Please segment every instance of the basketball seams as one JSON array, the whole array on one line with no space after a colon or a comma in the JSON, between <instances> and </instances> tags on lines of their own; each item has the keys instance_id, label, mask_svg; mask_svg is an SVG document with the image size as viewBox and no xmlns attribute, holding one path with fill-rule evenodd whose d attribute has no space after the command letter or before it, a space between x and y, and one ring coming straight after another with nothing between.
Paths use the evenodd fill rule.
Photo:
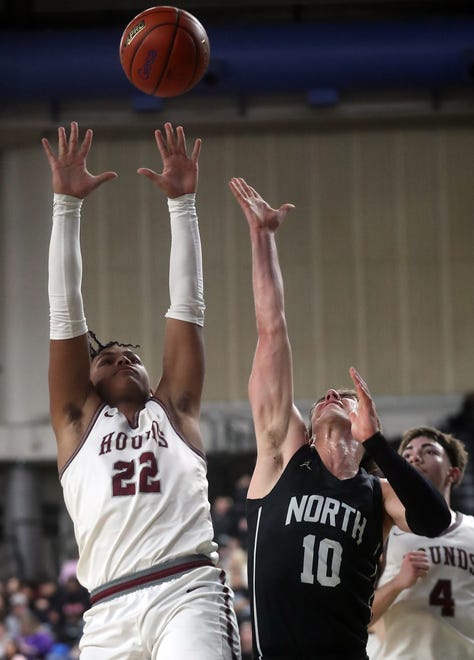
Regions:
<instances>
[{"instance_id":1,"label":"basketball seams","mask_svg":"<svg viewBox=\"0 0 474 660\"><path fill-rule=\"evenodd\" d=\"M153 95L155 95L163 79L164 74L167 69L176 39L176 37L179 27L179 17L181 13L179 8L176 13L176 17L174 25L175 27L173 37L170 41L170 43L163 67L162 66L161 74L159 78L158 82L154 88Z\"/></svg>"},{"instance_id":2,"label":"basketball seams","mask_svg":"<svg viewBox=\"0 0 474 660\"><path fill-rule=\"evenodd\" d=\"M182 30L184 32L189 36L194 52L194 67L192 72L189 78L183 93L188 90L193 86L200 60L199 56L199 52L196 45L193 32L182 27L178 25L175 36L172 43L166 66L163 70L161 75L160 82L156 87L154 93L156 94L160 84L166 71L169 60L173 52L176 42L176 37L178 33L178 30Z\"/></svg>"}]
</instances>

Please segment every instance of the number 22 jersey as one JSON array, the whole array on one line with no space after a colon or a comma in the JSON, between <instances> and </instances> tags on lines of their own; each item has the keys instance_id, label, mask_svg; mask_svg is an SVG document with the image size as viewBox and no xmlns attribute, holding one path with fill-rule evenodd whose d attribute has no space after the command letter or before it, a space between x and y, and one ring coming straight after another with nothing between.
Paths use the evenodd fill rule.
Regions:
<instances>
[{"instance_id":1,"label":"number 22 jersey","mask_svg":"<svg viewBox=\"0 0 474 660\"><path fill-rule=\"evenodd\" d=\"M156 399L150 399L137 415L134 424L130 425L126 417L116 409L103 404L98 408L78 448L60 474L65 503L72 520L79 553L77 572L79 581L91 591L104 584L121 577L187 555L200 554L209 556L215 563L217 557L208 499L207 466L204 456L192 447L175 429L163 405Z\"/></svg>"},{"instance_id":2,"label":"number 22 jersey","mask_svg":"<svg viewBox=\"0 0 474 660\"><path fill-rule=\"evenodd\" d=\"M352 478L341 481L328 471L313 446L305 445L294 454L271 492L262 499L247 499L247 511L249 542L248 559L255 658L330 659L366 659L367 627L371 615L370 611L378 560L382 546L382 520L383 506L380 481L362 469Z\"/></svg>"}]
</instances>

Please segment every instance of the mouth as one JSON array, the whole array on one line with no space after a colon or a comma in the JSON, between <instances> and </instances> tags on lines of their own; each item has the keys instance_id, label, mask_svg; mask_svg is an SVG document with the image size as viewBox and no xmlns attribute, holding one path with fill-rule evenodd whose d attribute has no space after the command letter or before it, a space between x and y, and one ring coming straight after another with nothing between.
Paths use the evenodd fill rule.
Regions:
<instances>
[{"instance_id":1,"label":"mouth","mask_svg":"<svg viewBox=\"0 0 474 660\"><path fill-rule=\"evenodd\" d=\"M130 366L124 366L126 367L121 367L116 371L119 373L123 372L130 373L136 373L134 368Z\"/></svg>"},{"instance_id":2,"label":"mouth","mask_svg":"<svg viewBox=\"0 0 474 660\"><path fill-rule=\"evenodd\" d=\"M335 405L341 408L343 408L342 403L341 403L337 401L330 401L326 403L325 403L323 407L324 409L328 407L328 406Z\"/></svg>"}]
</instances>

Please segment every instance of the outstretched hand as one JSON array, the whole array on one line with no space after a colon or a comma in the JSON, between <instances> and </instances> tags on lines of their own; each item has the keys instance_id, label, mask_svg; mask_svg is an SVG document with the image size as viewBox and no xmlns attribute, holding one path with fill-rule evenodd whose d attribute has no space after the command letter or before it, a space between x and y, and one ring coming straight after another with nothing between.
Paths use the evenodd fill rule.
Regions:
<instances>
[{"instance_id":1,"label":"outstretched hand","mask_svg":"<svg viewBox=\"0 0 474 660\"><path fill-rule=\"evenodd\" d=\"M87 169L86 160L91 146L93 134L92 129L87 129L82 144L78 142L79 131L77 122L71 122L69 140L63 127L58 128L58 151L56 156L47 138L42 138L42 144L52 172L52 187L54 193L66 194L80 198L84 198L103 183L117 177L117 173L112 171L104 172L98 175L92 175Z\"/></svg>"},{"instance_id":2,"label":"outstretched hand","mask_svg":"<svg viewBox=\"0 0 474 660\"><path fill-rule=\"evenodd\" d=\"M351 428L351 433L354 439L361 443L368 439L380 430L381 426L374 404L367 385L355 368L351 367L349 372L354 384L358 397L358 404L356 412L350 412Z\"/></svg>"},{"instance_id":3,"label":"outstretched hand","mask_svg":"<svg viewBox=\"0 0 474 660\"><path fill-rule=\"evenodd\" d=\"M296 207L292 204L286 203L281 206L277 209L273 209L260 195L255 189L248 185L244 178L233 178L229 182L229 187L235 198L241 207L248 222L250 228L260 229L266 228L273 232L275 232L284 220L288 212Z\"/></svg>"},{"instance_id":4,"label":"outstretched hand","mask_svg":"<svg viewBox=\"0 0 474 660\"><path fill-rule=\"evenodd\" d=\"M178 126L175 131L171 123L167 122L165 126L165 138L159 129L155 131L155 139L163 164L163 170L160 174L148 168L140 168L136 171L153 181L169 198L175 198L187 193L193 193L197 190L198 176L198 162L202 141L196 138L191 156L188 156L184 131L182 127Z\"/></svg>"}]
</instances>

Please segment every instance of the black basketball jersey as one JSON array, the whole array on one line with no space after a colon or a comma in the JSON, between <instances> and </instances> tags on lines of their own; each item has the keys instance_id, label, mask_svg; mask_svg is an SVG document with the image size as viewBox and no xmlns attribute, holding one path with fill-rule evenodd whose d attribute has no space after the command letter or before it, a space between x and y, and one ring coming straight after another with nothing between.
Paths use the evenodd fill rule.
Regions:
<instances>
[{"instance_id":1,"label":"black basketball jersey","mask_svg":"<svg viewBox=\"0 0 474 660\"><path fill-rule=\"evenodd\" d=\"M306 444L295 453L272 491L264 499L247 499L249 585L251 600L254 652L255 658L272 658L334 660L358 660L366 658L367 628L370 618L377 564L382 546L382 520L383 506L380 481L362 469L351 479L339 480L328 471L314 448Z\"/></svg>"}]
</instances>

